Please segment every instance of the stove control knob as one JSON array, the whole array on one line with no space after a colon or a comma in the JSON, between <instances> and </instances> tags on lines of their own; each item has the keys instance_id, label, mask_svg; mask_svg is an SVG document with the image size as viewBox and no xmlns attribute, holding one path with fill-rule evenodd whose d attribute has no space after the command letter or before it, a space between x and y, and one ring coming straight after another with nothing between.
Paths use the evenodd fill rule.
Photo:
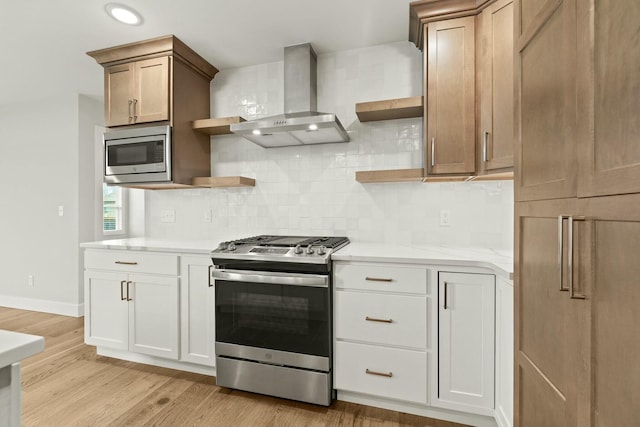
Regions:
<instances>
[{"instance_id":1,"label":"stove control knob","mask_svg":"<svg viewBox=\"0 0 640 427\"><path fill-rule=\"evenodd\" d=\"M325 255L327 250L327 248L323 245L322 245L318 247L317 252L318 255Z\"/></svg>"},{"instance_id":2,"label":"stove control knob","mask_svg":"<svg viewBox=\"0 0 640 427\"><path fill-rule=\"evenodd\" d=\"M294 251L295 254L301 254L303 253L303 249L302 248L299 244L295 246Z\"/></svg>"},{"instance_id":3,"label":"stove control knob","mask_svg":"<svg viewBox=\"0 0 640 427\"><path fill-rule=\"evenodd\" d=\"M237 249L235 243L232 242L228 244L227 249L229 251L235 251Z\"/></svg>"},{"instance_id":4,"label":"stove control knob","mask_svg":"<svg viewBox=\"0 0 640 427\"><path fill-rule=\"evenodd\" d=\"M312 245L309 245L306 250L306 254L310 255L314 253L314 251L312 247Z\"/></svg>"}]
</instances>

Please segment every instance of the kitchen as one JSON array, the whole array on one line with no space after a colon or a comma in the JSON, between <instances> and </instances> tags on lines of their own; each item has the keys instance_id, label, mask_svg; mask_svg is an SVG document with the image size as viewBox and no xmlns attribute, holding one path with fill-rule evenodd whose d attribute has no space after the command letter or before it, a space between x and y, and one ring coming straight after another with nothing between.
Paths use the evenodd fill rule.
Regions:
<instances>
[{"instance_id":1,"label":"kitchen","mask_svg":"<svg viewBox=\"0 0 640 427\"><path fill-rule=\"evenodd\" d=\"M259 235L348 236L353 244L385 244L406 247L481 248L507 252L514 251L514 185L512 181L428 182L362 183L353 178L356 172L386 169L418 169L428 165L421 117L365 122L354 114L358 103L423 95L422 52L407 41L408 7L406 3L398 14L402 27L399 36L360 47L321 51L318 57L318 110L336 113L349 133L350 143L265 149L235 135L211 136L211 177L243 176L255 180L255 186L240 188L204 188L164 191L130 190L129 237L141 237L154 248L163 242L207 242L210 251L221 241ZM11 163L3 152L2 171L8 175L2 181L8 226L2 253L10 266L0 286L1 305L79 317L85 309L83 254L80 243L103 239L95 228L101 224L98 200L100 183L93 171L100 170L94 125L103 124L101 67L85 56L80 80L91 81L92 96L48 93L42 98L33 95L2 109L3 150L26 161ZM270 45L271 59L222 68L211 83L210 117L242 116L247 119L280 114L284 105L282 47L318 39L303 33L306 38ZM149 20L126 35L124 27L101 16L99 29L117 28L120 34L108 43L94 40L78 53L168 34L168 24L144 36L139 31L146 25L158 25ZM546 22L540 17L551 15L556 26L556 9L570 17L572 4L552 2L537 10L528 9L524 7L536 26ZM185 38L201 55L212 42L196 44ZM42 147L42 159L33 163L33 146ZM34 247L46 256L30 262ZM44 132L24 132L34 126L33 117ZM577 209L569 209L558 214L579 217ZM568 235L569 218L561 221L564 236ZM557 214L553 215L554 234L548 239L557 238ZM8 177L20 176L22 186L16 186ZM557 193L552 197L571 197L571 192ZM620 193L637 192L631 184ZM218 67L215 54L210 55L210 62ZM629 221L636 210L626 208ZM536 195L521 200L544 199ZM437 276L430 276L430 283L437 283ZM351 24L363 18L351 16ZM87 14L103 15L102 9ZM580 233L587 224L577 224ZM16 81L17 75L2 81ZM544 141L555 141L550 134ZM11 87L2 93L16 92Z\"/></svg>"}]
</instances>

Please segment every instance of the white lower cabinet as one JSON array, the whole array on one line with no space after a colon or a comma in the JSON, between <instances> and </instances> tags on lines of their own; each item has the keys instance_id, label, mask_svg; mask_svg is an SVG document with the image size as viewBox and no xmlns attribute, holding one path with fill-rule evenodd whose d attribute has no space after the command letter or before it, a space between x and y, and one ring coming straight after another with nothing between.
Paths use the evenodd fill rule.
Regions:
<instances>
[{"instance_id":1,"label":"white lower cabinet","mask_svg":"<svg viewBox=\"0 0 640 427\"><path fill-rule=\"evenodd\" d=\"M209 286L209 272L213 262L209 256L181 256L181 361L211 366L215 365L214 343L215 339L215 321L214 288Z\"/></svg>"},{"instance_id":2,"label":"white lower cabinet","mask_svg":"<svg viewBox=\"0 0 640 427\"><path fill-rule=\"evenodd\" d=\"M427 404L427 354L423 351L415 351L339 341L336 345L335 352L335 362L336 370L334 388L341 390L345 390L423 404Z\"/></svg>"},{"instance_id":3,"label":"white lower cabinet","mask_svg":"<svg viewBox=\"0 0 640 427\"><path fill-rule=\"evenodd\" d=\"M496 388L495 416L497 423L500 427L511 427L513 424L513 402L514 368L513 364L514 358L514 291L512 282L498 277L496 284Z\"/></svg>"},{"instance_id":4,"label":"white lower cabinet","mask_svg":"<svg viewBox=\"0 0 640 427\"><path fill-rule=\"evenodd\" d=\"M177 360L179 356L179 299L178 256L160 254L156 260L153 254L146 253L138 255L123 251L100 251L86 250L85 258L85 342L92 345ZM174 275L151 274L156 266L161 266L160 271Z\"/></svg>"},{"instance_id":5,"label":"white lower cabinet","mask_svg":"<svg viewBox=\"0 0 640 427\"><path fill-rule=\"evenodd\" d=\"M485 415L494 415L494 378L495 276L488 274L476 274L439 271L438 276L438 394L432 405Z\"/></svg>"},{"instance_id":6,"label":"white lower cabinet","mask_svg":"<svg viewBox=\"0 0 640 427\"><path fill-rule=\"evenodd\" d=\"M334 387L338 390L423 405L428 404L427 376L428 368L428 318L430 299L427 294L428 280L428 270L423 267L378 263L361 263L335 262L335 322Z\"/></svg>"}]
</instances>

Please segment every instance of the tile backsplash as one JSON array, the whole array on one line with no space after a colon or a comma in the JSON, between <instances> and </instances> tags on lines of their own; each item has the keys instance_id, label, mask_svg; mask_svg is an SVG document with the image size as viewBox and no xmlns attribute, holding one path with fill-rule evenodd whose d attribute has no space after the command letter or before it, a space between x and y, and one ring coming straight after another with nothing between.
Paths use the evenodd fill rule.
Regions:
<instances>
[{"instance_id":1,"label":"tile backsplash","mask_svg":"<svg viewBox=\"0 0 640 427\"><path fill-rule=\"evenodd\" d=\"M146 192L146 235L150 237L184 239L239 238L257 234L346 235L353 241L485 247L508 250L513 247L513 185L512 181L457 183L403 183L361 184L355 181L355 171L363 170L417 168L422 167L422 118L360 123L355 114L355 103L422 95L422 53L407 41L362 49L318 55L318 111L336 113L349 133L351 141L347 143L265 149L235 135L212 137L212 176L242 175L256 179L256 187L151 191ZM283 62L272 63L220 71L211 84L211 117L240 116L250 119L283 113ZM175 210L175 223L160 222L161 210ZM450 226L440 226L441 210L450 211Z\"/></svg>"}]
</instances>

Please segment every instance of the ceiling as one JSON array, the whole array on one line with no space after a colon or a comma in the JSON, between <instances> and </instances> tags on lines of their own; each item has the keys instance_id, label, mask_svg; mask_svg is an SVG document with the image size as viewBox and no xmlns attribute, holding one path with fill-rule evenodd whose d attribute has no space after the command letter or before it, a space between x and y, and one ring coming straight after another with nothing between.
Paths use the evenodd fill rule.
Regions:
<instances>
[{"instance_id":1,"label":"ceiling","mask_svg":"<svg viewBox=\"0 0 640 427\"><path fill-rule=\"evenodd\" d=\"M283 60L284 46L310 42L319 54L408 40L409 0L129 0L119 1L134 8L143 16L144 22L142 26L128 26L111 19L103 9L108 0L15 0L2 2L4 8L0 14L0 37L3 41L3 65L0 69L0 107L76 92L94 96L103 96L102 68L85 52L169 34L174 34L220 70Z\"/></svg>"}]
</instances>

